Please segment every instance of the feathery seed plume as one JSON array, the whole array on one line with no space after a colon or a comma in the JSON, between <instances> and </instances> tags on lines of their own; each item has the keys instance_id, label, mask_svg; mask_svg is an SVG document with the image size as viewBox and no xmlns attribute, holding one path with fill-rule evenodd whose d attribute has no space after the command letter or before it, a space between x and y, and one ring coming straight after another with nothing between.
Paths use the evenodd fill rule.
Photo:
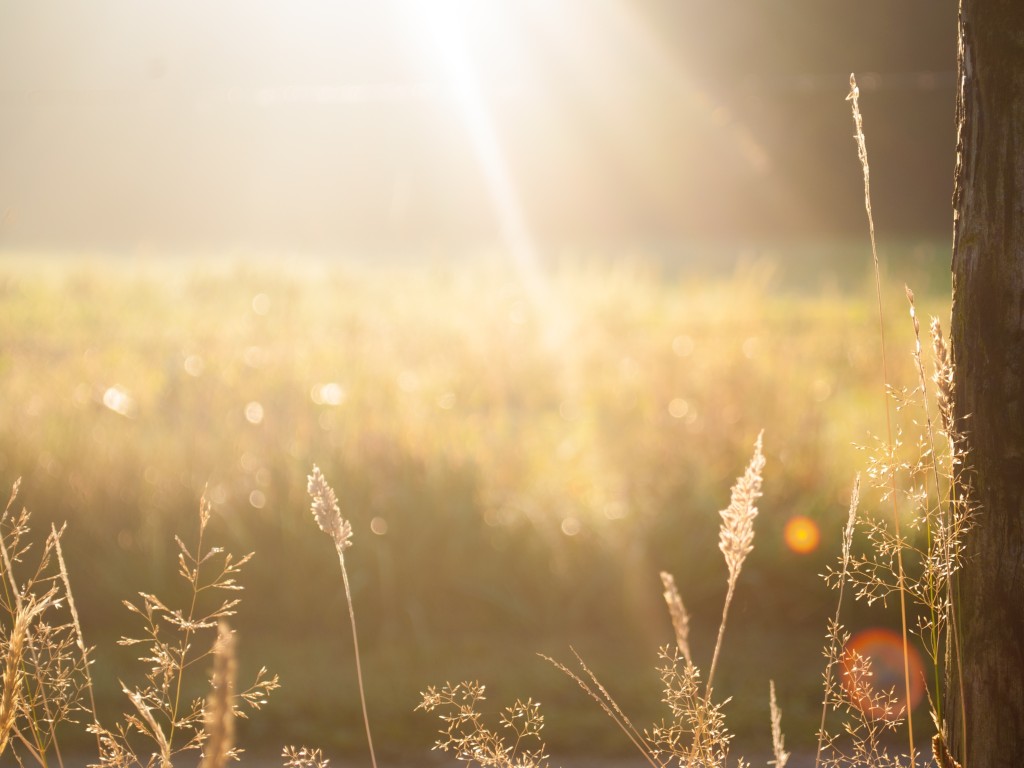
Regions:
<instances>
[{"instance_id":1,"label":"feathery seed plume","mask_svg":"<svg viewBox=\"0 0 1024 768\"><path fill-rule=\"evenodd\" d=\"M22 606L17 612L9 639L5 663L3 689L0 695L0 755L4 752L15 724L15 720L21 703L21 691L24 680L22 661L31 622L51 604L54 593L53 590L38 602L33 598Z\"/></svg>"},{"instance_id":2,"label":"feathery seed plume","mask_svg":"<svg viewBox=\"0 0 1024 768\"><path fill-rule=\"evenodd\" d=\"M311 510L315 520L320 529L332 537L337 547L341 550L351 546L352 529L350 523L342 518L334 490L327 483L319 467L314 465L312 474L308 476L307 490L312 499Z\"/></svg>"},{"instance_id":3,"label":"feathery seed plume","mask_svg":"<svg viewBox=\"0 0 1024 768\"><path fill-rule=\"evenodd\" d=\"M784 744L784 738L781 728L781 711L777 704L774 681L770 679L770 717L774 760L769 762L778 768L785 768L791 753L785 751Z\"/></svg>"},{"instance_id":4,"label":"feathery seed plume","mask_svg":"<svg viewBox=\"0 0 1024 768\"><path fill-rule=\"evenodd\" d=\"M930 334L932 339L934 358L934 369L933 380L936 385L936 397L944 430L948 435L952 432L954 396L954 372L949 345L944 338L939 318L932 317L930 327Z\"/></svg>"},{"instance_id":5,"label":"feathery seed plume","mask_svg":"<svg viewBox=\"0 0 1024 768\"><path fill-rule=\"evenodd\" d=\"M759 512L754 502L761 496L762 476L765 460L762 450L763 430L757 437L753 456L743 476L739 477L733 487L729 506L720 512L722 519L719 547L723 554L728 568L730 581L734 581L739 572L746 557L753 549L752 542L754 534L753 521Z\"/></svg>"}]
</instances>

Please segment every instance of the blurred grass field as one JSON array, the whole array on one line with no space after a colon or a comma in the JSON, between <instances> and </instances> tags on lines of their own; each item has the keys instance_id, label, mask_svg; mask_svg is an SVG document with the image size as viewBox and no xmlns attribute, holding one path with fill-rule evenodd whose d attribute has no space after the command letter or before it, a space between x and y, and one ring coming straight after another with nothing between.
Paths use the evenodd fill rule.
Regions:
<instances>
[{"instance_id":1,"label":"blurred grass field","mask_svg":"<svg viewBox=\"0 0 1024 768\"><path fill-rule=\"evenodd\" d=\"M603 714L533 652L563 656L574 643L623 705L643 721L657 716L656 648L672 638L657 572L673 571L694 621L694 653L709 654L726 580L717 545L718 516L761 428L768 462L754 548L738 590L718 683L739 737L767 734L767 679L777 679L791 746L810 744L820 709L821 641L833 599L817 576L835 558L854 474L864 466L856 447L884 429L878 323L867 254L841 247L799 254L704 261L697 269L634 260L570 261L527 279L493 259L374 265L293 260L194 262L3 258L0 269L0 481L23 479L21 502L33 512L36 531L67 520L65 549L87 640L95 644L101 709L119 707L117 678L132 679L131 654L112 642L134 626L121 601L139 591L175 595L175 533L189 541L202 493L213 503L212 536L235 553L255 552L238 621L242 667L271 666L284 687L246 727L252 752L261 744L313 742L338 753L361 749L361 724L334 556L309 518L306 476L316 462L336 489L356 534L349 561L376 738L383 753L422 755L432 742L433 721L413 712L418 692L433 682L480 678L494 693L494 707L520 695L544 701L551 750L628 751ZM949 294L941 248L907 248L890 255L884 300L894 383L913 384L903 280L918 291L918 313L948 317ZM783 527L798 514L810 518L821 531L821 546L805 555L787 549Z\"/></svg>"}]
</instances>

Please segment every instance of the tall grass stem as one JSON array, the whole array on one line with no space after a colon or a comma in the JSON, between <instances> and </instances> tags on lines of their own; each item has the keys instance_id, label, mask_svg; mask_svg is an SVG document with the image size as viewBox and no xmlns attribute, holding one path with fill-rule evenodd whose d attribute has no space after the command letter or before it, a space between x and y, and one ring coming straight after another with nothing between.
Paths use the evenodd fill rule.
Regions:
<instances>
[{"instance_id":1,"label":"tall grass stem","mask_svg":"<svg viewBox=\"0 0 1024 768\"><path fill-rule=\"evenodd\" d=\"M855 478L854 486L852 491L848 518L843 537L841 565L838 583L838 596L836 610L829 636L829 653L825 673L824 694L815 763L815 768L820 767L825 733L826 719L830 695L834 684L832 675L835 660L838 656L837 636L843 601L845 585L849 568L853 535L859 501L860 475Z\"/></svg>"},{"instance_id":2,"label":"tall grass stem","mask_svg":"<svg viewBox=\"0 0 1024 768\"><path fill-rule=\"evenodd\" d=\"M341 568L351 626L358 686L364 722L371 759L372 768L377 767L369 720L363 681L355 615L353 602L343 554L344 545L337 543L336 547Z\"/></svg>"},{"instance_id":3,"label":"tall grass stem","mask_svg":"<svg viewBox=\"0 0 1024 768\"><path fill-rule=\"evenodd\" d=\"M53 524L51 530L58 562L60 575L64 588L75 631L76 643L82 657L93 723L96 727L96 736L98 753L102 753L102 744L100 736L100 728L95 699L93 683L88 655L88 650L85 644L78 613L71 589L69 576L60 543L63 527L59 533Z\"/></svg>"},{"instance_id":4,"label":"tall grass stem","mask_svg":"<svg viewBox=\"0 0 1024 768\"><path fill-rule=\"evenodd\" d=\"M870 172L862 117L859 107L859 92L854 73L850 75L851 91L847 98L851 102L859 160L863 170L865 207L868 221L878 310L883 379L883 391L889 455L889 464L888 468L892 489L894 529L898 544L896 548L898 589L900 601L901 627L909 750L911 766L915 765L915 756L912 713L910 708L911 696L910 669L905 577L903 562L895 468L895 452L889 400L889 380L885 342L884 319L879 262L877 250L870 191Z\"/></svg>"}]
</instances>

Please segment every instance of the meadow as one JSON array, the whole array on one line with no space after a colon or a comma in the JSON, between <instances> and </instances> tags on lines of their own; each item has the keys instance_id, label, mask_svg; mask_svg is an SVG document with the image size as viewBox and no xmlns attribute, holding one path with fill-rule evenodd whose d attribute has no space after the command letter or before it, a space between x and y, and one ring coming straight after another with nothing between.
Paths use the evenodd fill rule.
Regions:
<instances>
[{"instance_id":1,"label":"meadow","mask_svg":"<svg viewBox=\"0 0 1024 768\"><path fill-rule=\"evenodd\" d=\"M670 264L641 258L565 259L525 277L494 256L374 265L307 260L121 261L111 258L5 259L0 271L0 478L8 487L22 477L19 499L39 536L66 521L63 548L86 641L94 646L97 709L119 713L137 652L114 644L138 624L121 603L141 591L180 600L175 535L191 543L202 495L210 504L209 539L240 556L252 551L237 617L239 663L245 678L265 663L282 681L264 709L240 725L242 743L255 755L284 743L313 743L340 757L366 749L335 557L309 519L307 476L315 463L332 483L354 536L346 558L359 624L369 709L379 753L422 756L434 741L435 723L413 709L427 685L480 677L496 700L541 699L550 720L544 734L552 754L627 753L631 746L569 682L534 652L564 657L571 642L625 708L644 722L660 709L656 651L674 635L661 598L660 570L673 572L691 614L694 654L709 657L726 587L718 546L719 511L762 429L766 463L756 542L736 592L715 686L739 742L768 745L768 678L775 679L790 747L811 748L821 707L822 639L836 600L819 577L838 556L854 478L886 422L870 253L838 247ZM949 289L941 246L882 253L890 275L883 283L893 386L916 385L904 280L917 288L918 315L948 317ZM851 605L844 619L852 629L892 623L892 615ZM785 537L787 522L806 517L821 543L807 547ZM861 506L881 506L867 489Z\"/></svg>"}]
</instances>

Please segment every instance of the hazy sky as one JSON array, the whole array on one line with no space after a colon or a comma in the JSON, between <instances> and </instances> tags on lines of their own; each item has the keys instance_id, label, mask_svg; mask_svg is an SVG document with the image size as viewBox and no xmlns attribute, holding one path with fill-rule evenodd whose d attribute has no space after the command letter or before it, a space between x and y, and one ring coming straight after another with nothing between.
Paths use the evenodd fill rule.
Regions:
<instances>
[{"instance_id":1,"label":"hazy sky","mask_svg":"<svg viewBox=\"0 0 1024 768\"><path fill-rule=\"evenodd\" d=\"M949 0L845 3L811 0L689 2L685 0L446 0L155 2L132 0L0 0L0 248L214 249L233 246L320 251L369 246L400 250L483 244L526 234L543 244L621 244L701 237L818 237L861 227L860 186L845 96L849 71L861 74L880 225L908 232L946 232L952 160L952 86L955 4Z\"/></svg>"}]
</instances>

